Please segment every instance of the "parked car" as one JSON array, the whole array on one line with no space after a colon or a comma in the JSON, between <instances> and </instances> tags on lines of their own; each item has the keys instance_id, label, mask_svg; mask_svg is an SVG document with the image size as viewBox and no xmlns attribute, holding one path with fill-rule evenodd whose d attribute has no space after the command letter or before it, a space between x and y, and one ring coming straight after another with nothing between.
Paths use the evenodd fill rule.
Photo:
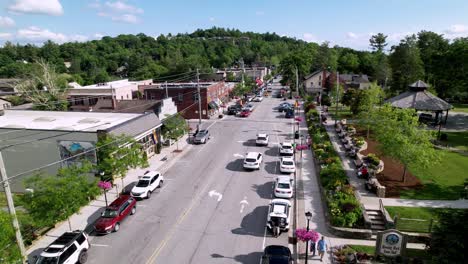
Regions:
<instances>
[{"instance_id":1,"label":"parked car","mask_svg":"<svg viewBox=\"0 0 468 264\"><path fill-rule=\"evenodd\" d=\"M283 173L294 173L295 169L295 163L293 158L291 157L282 157L280 160L280 171Z\"/></svg>"},{"instance_id":2,"label":"parked car","mask_svg":"<svg viewBox=\"0 0 468 264\"><path fill-rule=\"evenodd\" d=\"M261 258L261 264L289 264L293 263L293 258L290 250L288 247L279 245L270 245L266 247L265 246L264 252Z\"/></svg>"},{"instance_id":3,"label":"parked car","mask_svg":"<svg viewBox=\"0 0 468 264\"><path fill-rule=\"evenodd\" d=\"M281 112L286 111L290 109L293 109L293 106L289 103L285 102L281 104L280 104L278 108L278 111Z\"/></svg>"},{"instance_id":4,"label":"parked car","mask_svg":"<svg viewBox=\"0 0 468 264\"><path fill-rule=\"evenodd\" d=\"M255 103L256 102L260 102L263 101L263 96L258 96L254 98Z\"/></svg>"},{"instance_id":5,"label":"parked car","mask_svg":"<svg viewBox=\"0 0 468 264\"><path fill-rule=\"evenodd\" d=\"M250 103L248 104L243 108L250 110L252 113L254 109L254 105Z\"/></svg>"},{"instance_id":6,"label":"parked car","mask_svg":"<svg viewBox=\"0 0 468 264\"><path fill-rule=\"evenodd\" d=\"M294 154L294 150L291 142L282 142L284 143L280 143L280 150L279 148L280 155L292 155Z\"/></svg>"},{"instance_id":7,"label":"parked car","mask_svg":"<svg viewBox=\"0 0 468 264\"><path fill-rule=\"evenodd\" d=\"M136 185L132 188L131 192L131 196L137 198L145 198L149 199L156 188L158 188L162 187L164 180L164 178L160 172L156 171L146 171L144 175L140 178Z\"/></svg>"},{"instance_id":8,"label":"parked car","mask_svg":"<svg viewBox=\"0 0 468 264\"><path fill-rule=\"evenodd\" d=\"M243 109L240 113L240 117L248 117L250 115L251 111L247 109Z\"/></svg>"},{"instance_id":9,"label":"parked car","mask_svg":"<svg viewBox=\"0 0 468 264\"><path fill-rule=\"evenodd\" d=\"M290 224L290 214L291 202L285 199L273 199L269 205L269 209L267 219L267 228L271 230L275 227L279 227L280 230L286 232L289 230Z\"/></svg>"},{"instance_id":10,"label":"parked car","mask_svg":"<svg viewBox=\"0 0 468 264\"><path fill-rule=\"evenodd\" d=\"M256 140L256 145L268 146L269 140L269 136L270 135L262 133L264 134L258 134Z\"/></svg>"},{"instance_id":11,"label":"parked car","mask_svg":"<svg viewBox=\"0 0 468 264\"><path fill-rule=\"evenodd\" d=\"M292 179L288 176L278 176L276 179L275 183L274 192L275 197L280 198L291 198L293 195L293 179Z\"/></svg>"},{"instance_id":12,"label":"parked car","mask_svg":"<svg viewBox=\"0 0 468 264\"><path fill-rule=\"evenodd\" d=\"M242 109L243 108L239 105L232 105L234 106L229 106L228 109L227 113L229 114L227 115L235 115L241 111Z\"/></svg>"},{"instance_id":13,"label":"parked car","mask_svg":"<svg viewBox=\"0 0 468 264\"><path fill-rule=\"evenodd\" d=\"M121 222L129 215L135 214L136 210L136 199L128 195L121 195L108 206L102 213L100 218L96 222L94 226L96 233L104 234L119 231Z\"/></svg>"},{"instance_id":14,"label":"parked car","mask_svg":"<svg viewBox=\"0 0 468 264\"><path fill-rule=\"evenodd\" d=\"M198 133L194 135L194 138L193 143L196 144L207 144L205 143L209 140L210 136L209 130L206 129L198 131Z\"/></svg>"},{"instance_id":15,"label":"parked car","mask_svg":"<svg viewBox=\"0 0 468 264\"><path fill-rule=\"evenodd\" d=\"M254 169L259 170L260 168L260 166L263 160L263 156L261 153L255 152L248 152L245 158L243 165L244 169Z\"/></svg>"},{"instance_id":16,"label":"parked car","mask_svg":"<svg viewBox=\"0 0 468 264\"><path fill-rule=\"evenodd\" d=\"M285 118L294 118L294 110L292 109L287 109L285 112Z\"/></svg>"},{"instance_id":17,"label":"parked car","mask_svg":"<svg viewBox=\"0 0 468 264\"><path fill-rule=\"evenodd\" d=\"M90 246L87 234L83 231L77 230L75 231L65 232L44 249L39 256L36 256L33 263L38 264L45 264L78 263L82 264L86 263L88 256L87 252Z\"/></svg>"}]
</instances>

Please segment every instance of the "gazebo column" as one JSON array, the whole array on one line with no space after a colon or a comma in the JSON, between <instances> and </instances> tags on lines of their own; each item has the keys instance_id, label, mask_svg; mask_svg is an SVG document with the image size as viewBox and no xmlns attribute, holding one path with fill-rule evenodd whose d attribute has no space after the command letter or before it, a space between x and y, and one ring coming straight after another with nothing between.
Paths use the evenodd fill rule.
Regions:
<instances>
[{"instance_id":1,"label":"gazebo column","mask_svg":"<svg viewBox=\"0 0 468 264\"><path fill-rule=\"evenodd\" d=\"M448 114L449 110L446 110L446 115L445 119L444 124L446 124L448 118Z\"/></svg>"}]
</instances>

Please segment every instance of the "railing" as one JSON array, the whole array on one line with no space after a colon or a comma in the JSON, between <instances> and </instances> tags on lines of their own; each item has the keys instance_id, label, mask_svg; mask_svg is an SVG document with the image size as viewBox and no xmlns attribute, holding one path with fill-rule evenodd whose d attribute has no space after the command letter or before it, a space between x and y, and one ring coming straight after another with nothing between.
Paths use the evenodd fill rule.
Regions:
<instances>
[{"instance_id":1,"label":"railing","mask_svg":"<svg viewBox=\"0 0 468 264\"><path fill-rule=\"evenodd\" d=\"M388 213L383 204L382 199L379 199L379 210L381 211L383 218L385 222L385 228L388 229L395 228L395 220L391 218L390 214Z\"/></svg>"}]
</instances>

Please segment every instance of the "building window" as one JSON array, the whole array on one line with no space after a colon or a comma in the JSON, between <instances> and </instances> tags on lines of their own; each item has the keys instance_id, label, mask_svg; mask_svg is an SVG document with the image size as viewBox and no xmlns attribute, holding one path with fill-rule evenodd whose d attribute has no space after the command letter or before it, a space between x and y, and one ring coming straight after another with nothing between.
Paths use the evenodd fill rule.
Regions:
<instances>
[{"instance_id":1,"label":"building window","mask_svg":"<svg viewBox=\"0 0 468 264\"><path fill-rule=\"evenodd\" d=\"M129 99L129 95L127 93L126 98Z\"/></svg>"},{"instance_id":2,"label":"building window","mask_svg":"<svg viewBox=\"0 0 468 264\"><path fill-rule=\"evenodd\" d=\"M198 93L194 93L193 96L192 100L193 98L193 101L198 102Z\"/></svg>"},{"instance_id":3,"label":"building window","mask_svg":"<svg viewBox=\"0 0 468 264\"><path fill-rule=\"evenodd\" d=\"M88 99L89 101L89 105L93 106L94 104L95 106L98 100L98 98L92 98Z\"/></svg>"},{"instance_id":4,"label":"building window","mask_svg":"<svg viewBox=\"0 0 468 264\"><path fill-rule=\"evenodd\" d=\"M183 101L183 93L179 93L178 96L178 101L181 102Z\"/></svg>"}]
</instances>

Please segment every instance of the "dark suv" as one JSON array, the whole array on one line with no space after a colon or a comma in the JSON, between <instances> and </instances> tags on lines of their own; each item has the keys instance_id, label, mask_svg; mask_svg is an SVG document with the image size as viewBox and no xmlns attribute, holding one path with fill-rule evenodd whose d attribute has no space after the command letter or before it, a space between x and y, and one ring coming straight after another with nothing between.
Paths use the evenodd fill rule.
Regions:
<instances>
[{"instance_id":1,"label":"dark suv","mask_svg":"<svg viewBox=\"0 0 468 264\"><path fill-rule=\"evenodd\" d=\"M133 215L136 211L136 199L128 195L122 195L114 201L102 212L101 216L96 222L94 226L95 231L102 234L111 233L112 231L117 232L120 228L120 224L129 214Z\"/></svg>"},{"instance_id":2,"label":"dark suv","mask_svg":"<svg viewBox=\"0 0 468 264\"><path fill-rule=\"evenodd\" d=\"M262 256L261 263L264 264L291 264L293 261L292 255L290 250L288 247L277 245L270 245L265 248Z\"/></svg>"},{"instance_id":3,"label":"dark suv","mask_svg":"<svg viewBox=\"0 0 468 264\"><path fill-rule=\"evenodd\" d=\"M242 110L242 107L239 105L232 105L234 106L229 106L228 109L228 114L231 115L235 115Z\"/></svg>"}]
</instances>

